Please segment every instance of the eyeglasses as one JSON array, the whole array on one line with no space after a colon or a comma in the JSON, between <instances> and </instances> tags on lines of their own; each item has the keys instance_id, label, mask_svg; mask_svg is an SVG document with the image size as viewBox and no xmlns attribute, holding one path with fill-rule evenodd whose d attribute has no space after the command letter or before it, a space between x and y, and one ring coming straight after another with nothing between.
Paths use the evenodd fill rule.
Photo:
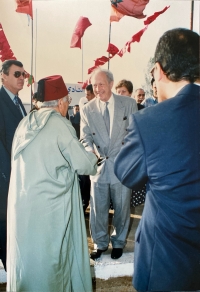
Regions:
<instances>
[{"instance_id":1,"label":"eyeglasses","mask_svg":"<svg viewBox=\"0 0 200 292\"><path fill-rule=\"evenodd\" d=\"M138 94L138 96L143 96L144 98L145 94Z\"/></svg>"},{"instance_id":2,"label":"eyeglasses","mask_svg":"<svg viewBox=\"0 0 200 292\"><path fill-rule=\"evenodd\" d=\"M26 73L24 72L19 71L15 71L14 74L13 74L15 78L19 78L21 75L25 78L26 77Z\"/></svg>"}]
</instances>

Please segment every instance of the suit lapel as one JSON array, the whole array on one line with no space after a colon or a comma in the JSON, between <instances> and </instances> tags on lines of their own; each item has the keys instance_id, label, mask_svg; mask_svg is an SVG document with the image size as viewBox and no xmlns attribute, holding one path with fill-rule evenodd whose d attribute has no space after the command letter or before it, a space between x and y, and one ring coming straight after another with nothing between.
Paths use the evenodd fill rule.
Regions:
<instances>
[{"instance_id":1,"label":"suit lapel","mask_svg":"<svg viewBox=\"0 0 200 292\"><path fill-rule=\"evenodd\" d=\"M118 98L116 98L115 94L113 94L114 98L114 113L113 124L111 136L111 142L110 146L111 150L113 146L114 145L123 124L123 119L125 118L124 116L125 108L120 99Z\"/></svg>"},{"instance_id":2,"label":"suit lapel","mask_svg":"<svg viewBox=\"0 0 200 292\"><path fill-rule=\"evenodd\" d=\"M14 103L9 96L2 86L1 90L2 94L1 98L2 98L4 102L7 106L12 114L15 116L18 121L19 121L23 118L22 113L21 115L19 111L16 107Z\"/></svg>"},{"instance_id":3,"label":"suit lapel","mask_svg":"<svg viewBox=\"0 0 200 292\"><path fill-rule=\"evenodd\" d=\"M104 141L106 145L109 144L110 140L109 136L108 135L104 120L103 119L99 106L99 100L96 98L94 105L91 110L91 117L93 121L93 124L96 125L96 128L99 134Z\"/></svg>"}]
</instances>

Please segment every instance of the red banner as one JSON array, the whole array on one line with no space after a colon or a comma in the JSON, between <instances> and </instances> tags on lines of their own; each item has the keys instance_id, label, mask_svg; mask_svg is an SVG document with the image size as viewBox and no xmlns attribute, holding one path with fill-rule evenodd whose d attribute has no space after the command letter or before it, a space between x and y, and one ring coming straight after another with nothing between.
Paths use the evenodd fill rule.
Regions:
<instances>
[{"instance_id":1,"label":"red banner","mask_svg":"<svg viewBox=\"0 0 200 292\"><path fill-rule=\"evenodd\" d=\"M17 4L16 12L20 13L24 13L30 15L30 17L33 19L32 3L32 0L15 0Z\"/></svg>"},{"instance_id":2,"label":"red banner","mask_svg":"<svg viewBox=\"0 0 200 292\"><path fill-rule=\"evenodd\" d=\"M150 0L111 0L111 9L110 22L115 21L119 21L124 15L129 16L140 19L145 17L144 13L143 15L143 10L144 10L149 1Z\"/></svg>"}]
</instances>

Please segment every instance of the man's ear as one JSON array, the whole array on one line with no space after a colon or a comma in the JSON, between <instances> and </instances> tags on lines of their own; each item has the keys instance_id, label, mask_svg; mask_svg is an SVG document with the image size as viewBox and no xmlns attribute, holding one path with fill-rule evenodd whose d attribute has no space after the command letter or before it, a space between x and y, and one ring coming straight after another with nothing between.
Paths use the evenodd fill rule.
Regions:
<instances>
[{"instance_id":1,"label":"man's ear","mask_svg":"<svg viewBox=\"0 0 200 292\"><path fill-rule=\"evenodd\" d=\"M165 77L165 74L161 67L159 63L156 63L155 67L157 68L155 68L157 71L157 77L158 81L159 81Z\"/></svg>"},{"instance_id":2,"label":"man's ear","mask_svg":"<svg viewBox=\"0 0 200 292\"><path fill-rule=\"evenodd\" d=\"M58 107L62 105L62 99L58 99Z\"/></svg>"}]
</instances>

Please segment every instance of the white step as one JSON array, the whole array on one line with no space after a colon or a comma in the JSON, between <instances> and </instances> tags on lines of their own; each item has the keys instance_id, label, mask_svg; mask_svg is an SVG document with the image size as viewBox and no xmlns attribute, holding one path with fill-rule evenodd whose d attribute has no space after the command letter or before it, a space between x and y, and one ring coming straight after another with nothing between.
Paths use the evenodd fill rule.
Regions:
<instances>
[{"instance_id":1,"label":"white step","mask_svg":"<svg viewBox=\"0 0 200 292\"><path fill-rule=\"evenodd\" d=\"M133 275L133 259L134 253L124 253L120 259L116 260L111 259L110 255L106 254L107 255L103 254L102 255L100 259L95 261L91 260L90 259L92 277L93 277L106 280L110 278L122 277L127 276L132 277Z\"/></svg>"}]
</instances>

